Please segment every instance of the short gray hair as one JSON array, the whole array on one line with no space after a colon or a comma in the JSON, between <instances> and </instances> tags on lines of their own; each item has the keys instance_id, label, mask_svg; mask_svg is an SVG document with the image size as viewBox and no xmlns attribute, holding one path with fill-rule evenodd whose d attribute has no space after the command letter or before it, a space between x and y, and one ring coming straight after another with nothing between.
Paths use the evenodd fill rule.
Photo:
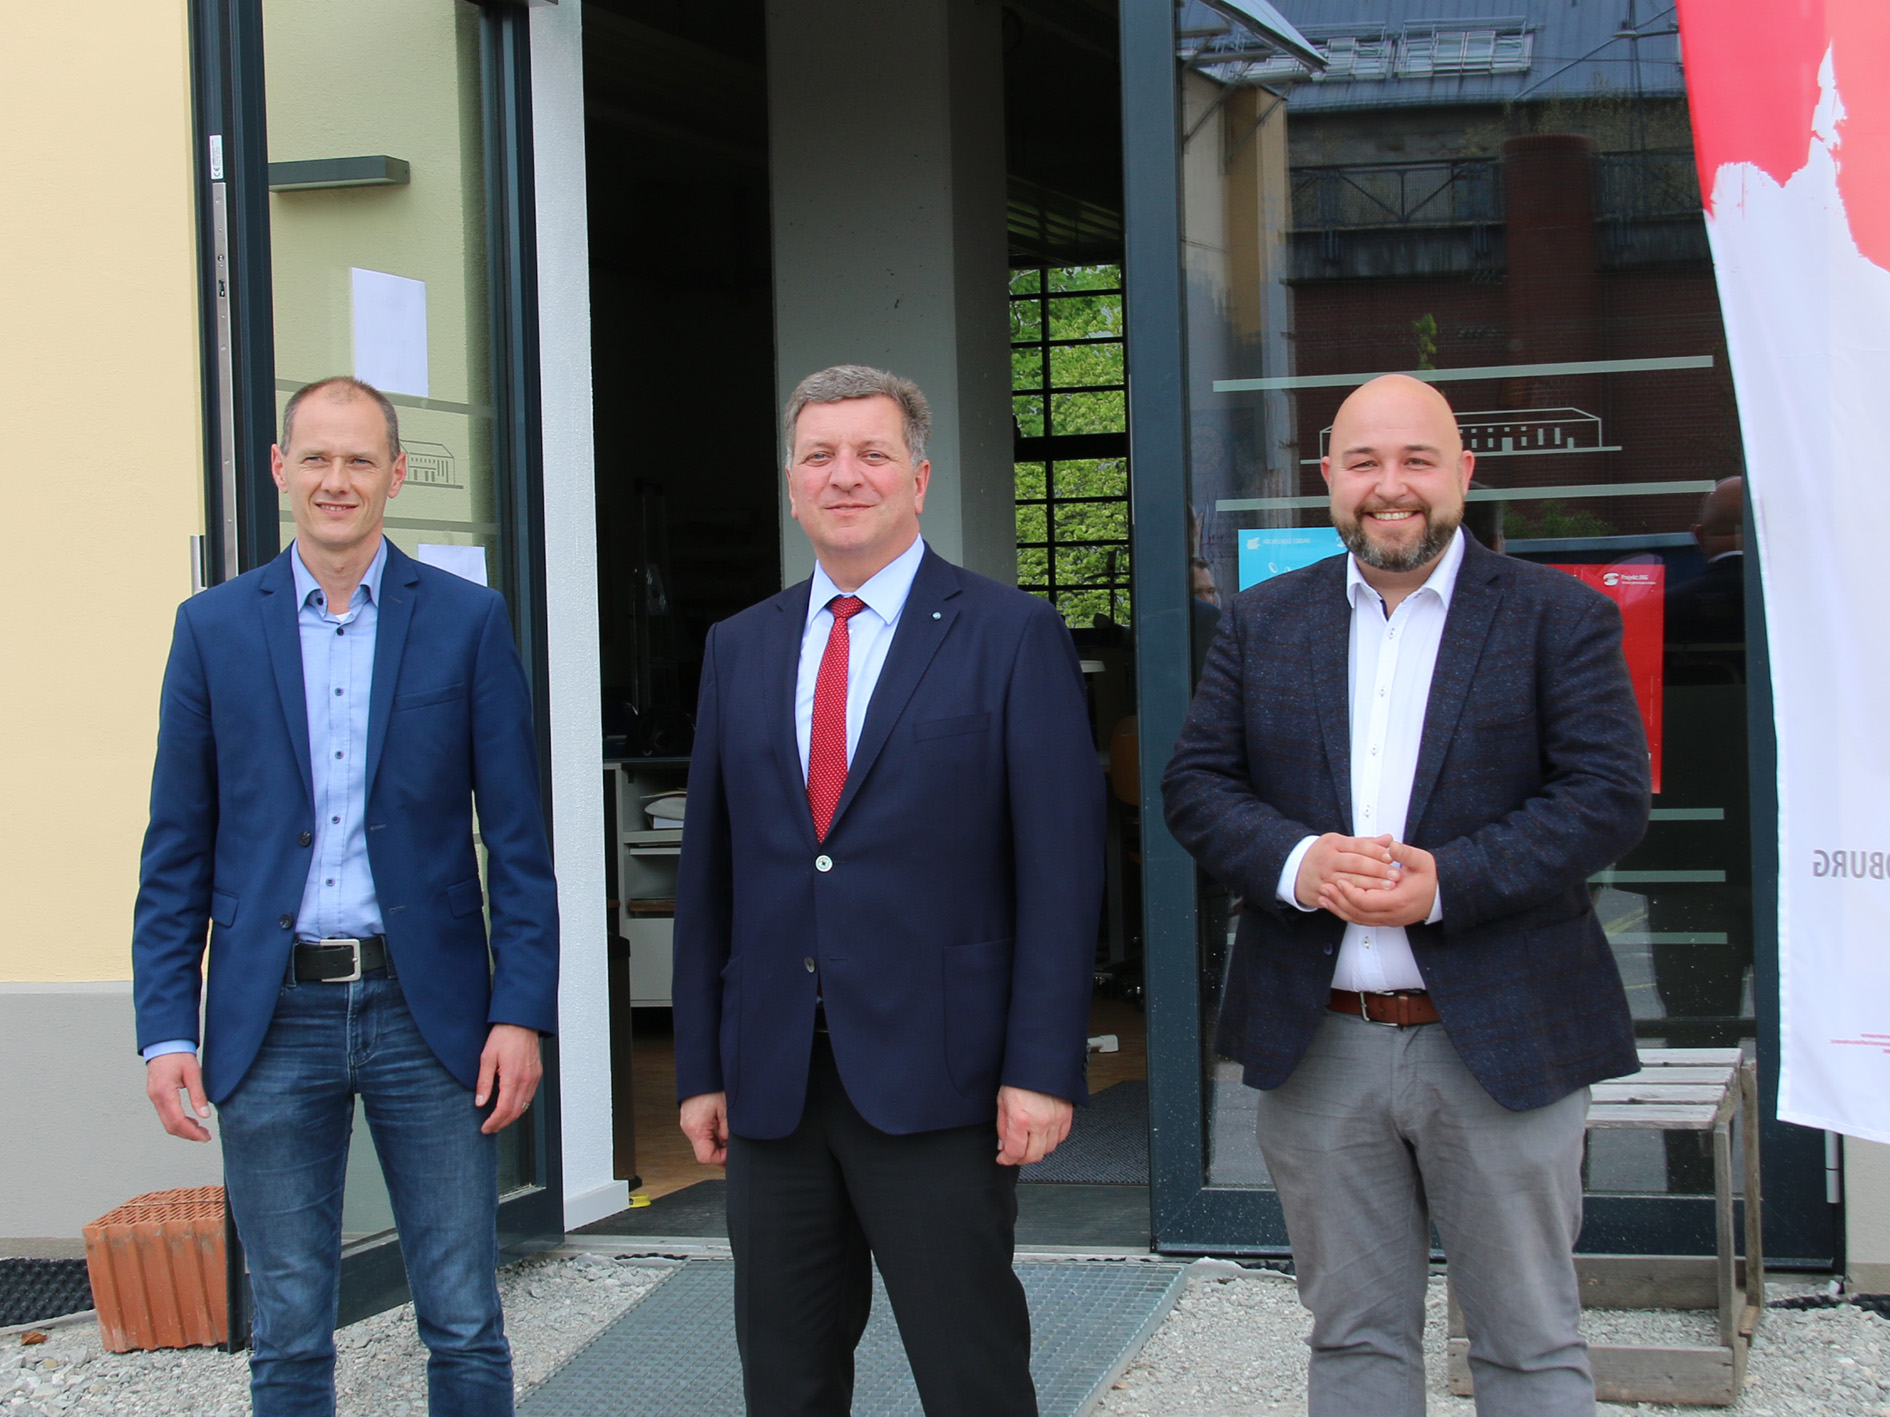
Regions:
<instances>
[{"instance_id":1,"label":"short gray hair","mask_svg":"<svg viewBox=\"0 0 1890 1417\"><path fill-rule=\"evenodd\" d=\"M283 412L279 446L287 453L292 442L294 418L304 401L313 394L327 393L341 401L362 397L377 405L385 421L389 456L390 460L399 457L401 450L396 410L387 397L375 387L356 378L338 375L322 379L304 386L292 394Z\"/></svg>"},{"instance_id":2,"label":"short gray hair","mask_svg":"<svg viewBox=\"0 0 1890 1417\"><path fill-rule=\"evenodd\" d=\"M797 385L784 409L783 430L788 460L791 464L797 420L806 405L880 396L891 398L901 411L904 438L912 464L924 462L931 425L929 404L915 383L889 372L861 365L836 365L807 376Z\"/></svg>"}]
</instances>

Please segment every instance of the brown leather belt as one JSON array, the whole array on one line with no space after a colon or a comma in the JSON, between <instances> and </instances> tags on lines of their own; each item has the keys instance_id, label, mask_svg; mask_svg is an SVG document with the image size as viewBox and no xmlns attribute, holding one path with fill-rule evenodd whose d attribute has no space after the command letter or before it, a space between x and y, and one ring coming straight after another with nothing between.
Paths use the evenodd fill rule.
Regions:
<instances>
[{"instance_id":1,"label":"brown leather belt","mask_svg":"<svg viewBox=\"0 0 1890 1417\"><path fill-rule=\"evenodd\" d=\"M1398 1027L1405 1027L1441 1022L1439 1013L1426 990L1404 990L1381 993L1346 991L1334 988L1331 992L1328 1006L1331 1011L1363 1018L1370 1022Z\"/></svg>"}]
</instances>

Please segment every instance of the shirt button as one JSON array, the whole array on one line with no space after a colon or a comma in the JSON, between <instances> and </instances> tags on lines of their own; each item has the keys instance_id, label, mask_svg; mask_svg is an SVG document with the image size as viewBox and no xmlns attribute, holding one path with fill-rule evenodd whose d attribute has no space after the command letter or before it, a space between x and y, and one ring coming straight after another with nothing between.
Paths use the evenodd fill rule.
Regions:
<instances>
[{"instance_id":1,"label":"shirt button","mask_svg":"<svg viewBox=\"0 0 1890 1417\"><path fill-rule=\"evenodd\" d=\"M312 835L309 831L305 830L299 833L297 840L299 845L306 848L312 844Z\"/></svg>"},{"instance_id":2,"label":"shirt button","mask_svg":"<svg viewBox=\"0 0 1890 1417\"><path fill-rule=\"evenodd\" d=\"M342 696L344 692L342 688L338 687L334 689L335 696Z\"/></svg>"},{"instance_id":3,"label":"shirt button","mask_svg":"<svg viewBox=\"0 0 1890 1417\"><path fill-rule=\"evenodd\" d=\"M824 854L817 857L814 863L817 871L824 873L831 871L834 864L830 856ZM811 970L812 964L810 959L809 966Z\"/></svg>"},{"instance_id":4,"label":"shirt button","mask_svg":"<svg viewBox=\"0 0 1890 1417\"><path fill-rule=\"evenodd\" d=\"M279 927L286 930L292 928L294 921L294 917L289 914L284 914L279 917L278 923Z\"/></svg>"},{"instance_id":5,"label":"shirt button","mask_svg":"<svg viewBox=\"0 0 1890 1417\"><path fill-rule=\"evenodd\" d=\"M334 754L335 759L341 759L343 756L343 751L337 750Z\"/></svg>"},{"instance_id":6,"label":"shirt button","mask_svg":"<svg viewBox=\"0 0 1890 1417\"><path fill-rule=\"evenodd\" d=\"M334 824L339 824L342 819L338 816L333 816L330 821Z\"/></svg>"},{"instance_id":7,"label":"shirt button","mask_svg":"<svg viewBox=\"0 0 1890 1417\"><path fill-rule=\"evenodd\" d=\"M810 973L814 973L816 969L816 965L813 957L805 957L803 962L805 970Z\"/></svg>"}]
</instances>

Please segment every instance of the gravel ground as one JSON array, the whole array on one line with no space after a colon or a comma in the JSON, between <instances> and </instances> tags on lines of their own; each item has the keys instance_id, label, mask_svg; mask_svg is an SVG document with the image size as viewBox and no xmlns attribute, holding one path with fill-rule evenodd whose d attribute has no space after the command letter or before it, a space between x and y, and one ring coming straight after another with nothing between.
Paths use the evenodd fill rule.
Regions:
<instances>
[{"instance_id":1,"label":"gravel ground","mask_svg":"<svg viewBox=\"0 0 1890 1417\"><path fill-rule=\"evenodd\" d=\"M1305 1417L1305 1338L1310 1325L1291 1278L1258 1270L1233 1274L1234 1266L1202 1265L1178 1304L1097 1410L1120 1417ZM1767 1310L1757 1333L1741 1399L1732 1409L1601 1404L1599 1414L1684 1414L1727 1411L1746 1417L1890 1417L1890 1323L1854 1306L1807 1310ZM1716 1344L1716 1320L1710 1312L1596 1311L1584 1313L1584 1334L1591 1342ZM1449 1417L1474 1417L1474 1401L1449 1394L1444 1371L1446 1299L1441 1277L1430 1286L1426 1343L1431 1412ZM1784 1283L1767 1286L1772 1299L1823 1291L1824 1286Z\"/></svg>"},{"instance_id":2,"label":"gravel ground","mask_svg":"<svg viewBox=\"0 0 1890 1417\"><path fill-rule=\"evenodd\" d=\"M1309 1322L1289 1278L1208 1261L1197 1267L1181 1300L1098 1410L1120 1417L1304 1417L1305 1336ZM246 1412L247 1360L206 1349L119 1355L102 1352L94 1322L44 1326L48 1342L24 1347L17 1333L0 1336L0 1415L121 1414L128 1417L239 1417ZM1731 1410L1743 1417L1890 1417L1890 1323L1859 1308L1767 1310L1755 1344L1742 1400ZM652 1260L583 1255L528 1260L500 1272L519 1392L523 1393L675 1270ZM341 1330L338 1380L340 1412L378 1417L415 1417L424 1412L424 1356L407 1305ZM1589 1311L1584 1328L1591 1341L1713 1343L1714 1321L1707 1313ZM1473 1417L1474 1403L1448 1395L1443 1370L1445 1303L1442 1280L1436 1280L1429 1299L1432 1414ZM1718 1410L1650 1405L1601 1407L1601 1414L1682 1414ZM1822 1291L1822 1285L1779 1283L1769 1287L1773 1299Z\"/></svg>"},{"instance_id":3,"label":"gravel ground","mask_svg":"<svg viewBox=\"0 0 1890 1417\"><path fill-rule=\"evenodd\" d=\"M41 1327L49 1341L25 1347L16 1333L0 1340L0 1415L125 1414L129 1417L238 1417L249 1412L247 1357L203 1349L117 1354L103 1352L96 1322ZM674 1267L583 1254L561 1258L536 1257L502 1269L499 1280L513 1352L516 1387L521 1394L673 1272ZM416 1335L411 1305L405 1305L338 1331L338 1410L375 1417L416 1417L425 1413L424 1350Z\"/></svg>"}]
</instances>

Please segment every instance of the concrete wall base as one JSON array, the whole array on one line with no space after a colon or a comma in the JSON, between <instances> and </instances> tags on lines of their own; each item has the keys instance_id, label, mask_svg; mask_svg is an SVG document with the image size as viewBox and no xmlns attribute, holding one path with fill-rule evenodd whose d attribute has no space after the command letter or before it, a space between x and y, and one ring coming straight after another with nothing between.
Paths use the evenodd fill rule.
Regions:
<instances>
[{"instance_id":1,"label":"concrete wall base","mask_svg":"<svg viewBox=\"0 0 1890 1417\"><path fill-rule=\"evenodd\" d=\"M618 1180L578 1194L567 1194L564 1205L564 1227L569 1231L617 1213L629 1206L629 1187L626 1181Z\"/></svg>"},{"instance_id":2,"label":"concrete wall base","mask_svg":"<svg viewBox=\"0 0 1890 1417\"><path fill-rule=\"evenodd\" d=\"M0 1150L0 1247L14 1249L14 1237L78 1239L81 1227L134 1195L151 1191L222 1184L221 1158L218 1143L191 1144L163 1132L144 1092L144 1064L137 1052L130 982L100 983L0 984L0 1032L18 1069L0 1107L0 1129L15 1142Z\"/></svg>"}]
</instances>

